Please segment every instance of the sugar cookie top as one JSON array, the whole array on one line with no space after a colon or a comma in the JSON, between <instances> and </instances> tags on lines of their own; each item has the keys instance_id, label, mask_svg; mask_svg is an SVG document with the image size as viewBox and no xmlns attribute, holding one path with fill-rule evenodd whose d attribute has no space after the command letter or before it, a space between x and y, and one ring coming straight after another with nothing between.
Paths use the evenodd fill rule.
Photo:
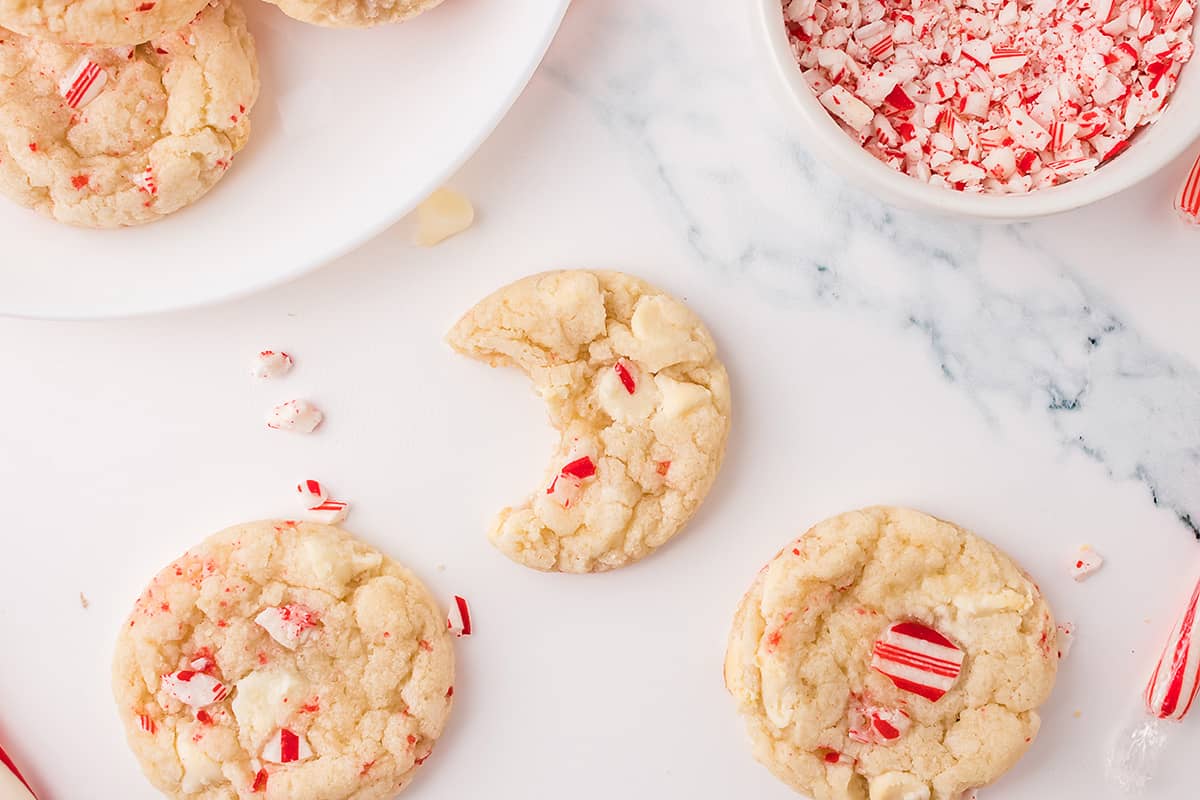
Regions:
<instances>
[{"instance_id":1,"label":"sugar cookie top","mask_svg":"<svg viewBox=\"0 0 1200 800\"><path fill-rule=\"evenodd\" d=\"M0 30L0 152L0 193L63 222L94 227L110 227L151 222L198 199L224 174L250 134L249 112L258 94L259 82L254 46L241 7L232 0L217 0L184 28L135 47L100 48L46 42Z\"/></svg>"},{"instance_id":2,"label":"sugar cookie top","mask_svg":"<svg viewBox=\"0 0 1200 800\"><path fill-rule=\"evenodd\" d=\"M208 4L209 0L0 0L0 26L40 39L72 44L83 43L94 45L133 45L142 43L184 27Z\"/></svg>"},{"instance_id":3,"label":"sugar cookie top","mask_svg":"<svg viewBox=\"0 0 1200 800\"><path fill-rule=\"evenodd\" d=\"M993 782L1019 759L1039 730L1038 708L1050 695L1057 669L1054 620L1036 585L993 545L954 525L908 509L878 507L844 514L820 523L765 565L736 613L725 665L725 680L747 724L757 758L787 783L819 800L957 800L967 790Z\"/></svg>"},{"instance_id":4,"label":"sugar cookie top","mask_svg":"<svg viewBox=\"0 0 1200 800\"><path fill-rule=\"evenodd\" d=\"M339 27L362 28L406 20L440 4L443 0L267 0L277 5L285 14L303 22L328 27Z\"/></svg>"},{"instance_id":5,"label":"sugar cookie top","mask_svg":"<svg viewBox=\"0 0 1200 800\"><path fill-rule=\"evenodd\" d=\"M448 334L449 343L461 352L497 365L515 365L527 371L548 407L551 420L562 436L544 482L522 506L501 510L489 535L494 544L514 560L541 570L587 572L611 569L636 561L666 542L681 529L707 494L722 461L730 420L729 382L712 338L698 318L683 304L637 278L616 272L560 271L528 277L497 291L466 314Z\"/></svg>"},{"instance_id":6,"label":"sugar cookie top","mask_svg":"<svg viewBox=\"0 0 1200 800\"><path fill-rule=\"evenodd\" d=\"M211 800L252 797L267 800L340 800L344 798L390 798L409 782L443 730L452 703L454 662L445 619L423 585L408 570L334 527L308 523L260 522L236 526L212 536L161 571L141 596L118 637L114 665L114 694L130 745L152 783L167 796L184 800Z\"/></svg>"}]
</instances>

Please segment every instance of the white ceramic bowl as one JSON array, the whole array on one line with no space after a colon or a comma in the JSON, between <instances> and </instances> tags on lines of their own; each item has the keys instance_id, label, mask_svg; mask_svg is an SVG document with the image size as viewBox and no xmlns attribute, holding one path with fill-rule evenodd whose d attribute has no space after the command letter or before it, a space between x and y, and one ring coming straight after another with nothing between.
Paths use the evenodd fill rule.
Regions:
<instances>
[{"instance_id":1,"label":"white ceramic bowl","mask_svg":"<svg viewBox=\"0 0 1200 800\"><path fill-rule=\"evenodd\" d=\"M992 195L968 194L929 185L896 171L874 158L837 124L820 103L803 78L793 56L784 24L781 0L750 0L755 34L779 88L786 112L795 118L807 148L819 158L835 165L843 174L889 202L899 206L1000 221L1026 219L1075 209L1115 194L1152 175L1187 149L1200 135L1200 53L1196 57L1197 64L1186 65L1168 107L1157 122L1140 130L1127 150L1091 174L1059 186L1022 195Z\"/></svg>"}]
</instances>

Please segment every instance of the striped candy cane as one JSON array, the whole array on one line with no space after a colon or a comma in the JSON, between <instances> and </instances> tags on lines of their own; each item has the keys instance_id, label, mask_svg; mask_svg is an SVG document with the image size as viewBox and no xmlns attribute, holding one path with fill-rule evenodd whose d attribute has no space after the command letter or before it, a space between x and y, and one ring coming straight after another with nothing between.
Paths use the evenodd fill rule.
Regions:
<instances>
[{"instance_id":1,"label":"striped candy cane","mask_svg":"<svg viewBox=\"0 0 1200 800\"><path fill-rule=\"evenodd\" d=\"M0 796L7 800L37 800L32 789L4 750L0 746Z\"/></svg>"},{"instance_id":2,"label":"striped candy cane","mask_svg":"<svg viewBox=\"0 0 1200 800\"><path fill-rule=\"evenodd\" d=\"M1194 639L1200 619L1200 581L1198 581L1184 612L1174 626L1144 693L1145 715L1129 724L1118 738L1108 760L1108 776L1124 792L1140 793L1152 778L1167 741L1168 733L1166 721L1179 722L1187 715L1200 688L1200 649Z\"/></svg>"},{"instance_id":3,"label":"striped candy cane","mask_svg":"<svg viewBox=\"0 0 1200 800\"><path fill-rule=\"evenodd\" d=\"M1191 169L1180 191L1176 196L1174 205L1177 211L1186 222L1195 225L1200 225L1200 157L1198 157Z\"/></svg>"}]
</instances>

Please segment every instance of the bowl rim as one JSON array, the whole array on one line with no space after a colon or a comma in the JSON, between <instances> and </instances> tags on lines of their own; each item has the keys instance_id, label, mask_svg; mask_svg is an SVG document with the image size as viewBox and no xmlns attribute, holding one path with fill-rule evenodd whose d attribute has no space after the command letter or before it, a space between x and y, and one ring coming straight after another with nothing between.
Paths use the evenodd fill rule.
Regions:
<instances>
[{"instance_id":1,"label":"bowl rim","mask_svg":"<svg viewBox=\"0 0 1200 800\"><path fill-rule=\"evenodd\" d=\"M967 194L931 185L893 169L873 156L846 133L821 104L804 79L794 57L784 23L783 0L759 0L751 4L756 29L767 46L763 49L770 60L777 92L788 97L787 108L804 122L808 136L803 143L835 163L843 175L895 204L910 206L917 205L947 214L1000 221L1039 217L1073 210L1114 195L1153 175L1187 150L1200 136L1200 113L1188 118L1180 114L1170 116L1179 87L1174 92L1162 119L1140 129L1130 148L1097 171L1062 185L1014 195ZM1200 30L1197 23L1192 36Z\"/></svg>"}]
</instances>

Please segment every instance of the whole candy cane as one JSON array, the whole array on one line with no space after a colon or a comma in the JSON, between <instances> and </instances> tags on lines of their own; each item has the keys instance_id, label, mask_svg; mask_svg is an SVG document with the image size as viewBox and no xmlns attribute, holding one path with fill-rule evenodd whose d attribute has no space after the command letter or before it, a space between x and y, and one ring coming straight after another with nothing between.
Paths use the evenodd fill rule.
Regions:
<instances>
[{"instance_id":1,"label":"whole candy cane","mask_svg":"<svg viewBox=\"0 0 1200 800\"><path fill-rule=\"evenodd\" d=\"M0 746L0 800L37 800L31 788L4 750Z\"/></svg>"},{"instance_id":2,"label":"whole candy cane","mask_svg":"<svg viewBox=\"0 0 1200 800\"><path fill-rule=\"evenodd\" d=\"M1167 735L1165 721L1181 721L1187 715L1200 689L1200 642L1196 638L1200 624L1200 581L1198 581L1187 606L1174 627L1148 684L1144 695L1146 717L1130 725L1121 735L1109 759L1109 776L1122 790L1134 792L1142 790L1152 777L1158 759L1166 743Z\"/></svg>"},{"instance_id":3,"label":"whole candy cane","mask_svg":"<svg viewBox=\"0 0 1200 800\"><path fill-rule=\"evenodd\" d=\"M1200 157L1198 157L1191 169L1180 190L1176 195L1174 205L1183 220L1193 225L1200 225Z\"/></svg>"}]
</instances>

